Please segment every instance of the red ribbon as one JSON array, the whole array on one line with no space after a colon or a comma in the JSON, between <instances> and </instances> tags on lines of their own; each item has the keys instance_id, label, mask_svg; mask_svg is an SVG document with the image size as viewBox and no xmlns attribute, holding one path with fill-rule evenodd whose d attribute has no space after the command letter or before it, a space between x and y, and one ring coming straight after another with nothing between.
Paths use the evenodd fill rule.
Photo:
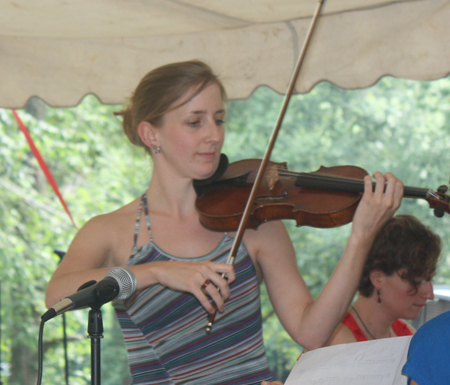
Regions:
<instances>
[{"instance_id":1,"label":"red ribbon","mask_svg":"<svg viewBox=\"0 0 450 385\"><path fill-rule=\"evenodd\" d=\"M56 194L69 217L74 227L77 229L77 227L68 207L65 202L53 177L49 169L36 146L35 145L33 140L30 135L28 130L24 124L15 110L12 110L14 116L21 130L25 136L28 143L30 147L32 152L36 158L48 181Z\"/></svg>"}]
</instances>

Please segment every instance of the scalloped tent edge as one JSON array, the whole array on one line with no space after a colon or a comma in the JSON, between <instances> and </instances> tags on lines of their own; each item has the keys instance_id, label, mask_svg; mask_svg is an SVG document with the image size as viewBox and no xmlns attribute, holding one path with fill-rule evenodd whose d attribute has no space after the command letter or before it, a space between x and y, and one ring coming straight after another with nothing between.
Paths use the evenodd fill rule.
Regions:
<instances>
[{"instance_id":1,"label":"scalloped tent edge","mask_svg":"<svg viewBox=\"0 0 450 385\"><path fill-rule=\"evenodd\" d=\"M70 2L64 0L14 1L0 0L0 44L2 55L0 62L0 108L22 108L31 96L37 96L52 106L75 106L87 94L95 94L104 104L121 104L128 98L143 75L153 68L166 63L196 58L208 62L223 81L230 99L245 99L260 85L265 85L280 93L285 92L316 5L316 0L259 0L259 9L250 8L256 3L237 0L182 0L175 2L163 1L81 0ZM326 0L296 87L297 94L307 92L320 81L328 81L342 88L350 89L368 87L385 75L418 80L432 80L448 76L450 69L450 0L416 0L394 1L372 0Z\"/></svg>"}]
</instances>

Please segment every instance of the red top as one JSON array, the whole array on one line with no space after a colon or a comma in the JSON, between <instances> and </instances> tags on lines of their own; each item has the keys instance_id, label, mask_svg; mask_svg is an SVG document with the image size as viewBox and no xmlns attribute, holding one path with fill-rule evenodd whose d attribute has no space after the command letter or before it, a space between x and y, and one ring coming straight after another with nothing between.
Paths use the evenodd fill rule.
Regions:
<instances>
[{"instance_id":1,"label":"red top","mask_svg":"<svg viewBox=\"0 0 450 385\"><path fill-rule=\"evenodd\" d=\"M347 326L353 334L358 342L365 341L369 341L358 325L352 315L348 312L344 318L342 322L345 326ZM413 334L407 326L406 322L402 321L403 320L398 319L391 326L393 330L397 336L407 336Z\"/></svg>"}]
</instances>

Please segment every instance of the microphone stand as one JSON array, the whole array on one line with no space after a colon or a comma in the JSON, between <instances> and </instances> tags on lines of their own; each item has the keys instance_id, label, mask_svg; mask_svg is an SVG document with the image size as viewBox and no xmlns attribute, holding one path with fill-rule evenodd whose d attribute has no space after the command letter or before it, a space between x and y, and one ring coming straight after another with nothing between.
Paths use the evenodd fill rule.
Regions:
<instances>
[{"instance_id":1,"label":"microphone stand","mask_svg":"<svg viewBox=\"0 0 450 385\"><path fill-rule=\"evenodd\" d=\"M100 342L103 337L103 325L102 314L100 309L104 302L100 301L97 301L92 305L88 315L88 327L87 325L88 338L91 339L91 385L101 385L101 347ZM94 279L82 285L78 290L79 291L97 283Z\"/></svg>"},{"instance_id":2,"label":"microphone stand","mask_svg":"<svg viewBox=\"0 0 450 385\"><path fill-rule=\"evenodd\" d=\"M91 340L91 385L100 385L101 381L101 355L100 342L103 337L103 325L102 314L100 310L102 305L116 298L124 299L129 297L136 289L136 278L133 273L125 268L116 267L110 270L106 275L105 279L99 282L92 280L83 284L78 290L82 292L79 298L72 297L68 297L56 305L62 305L58 310L58 307L49 309L41 318L44 322L50 319L64 311L71 310L82 307L91 307L88 316L88 326L87 328L88 336ZM127 286L121 298L120 293L121 287ZM83 291L92 285L97 285L91 290ZM84 298L87 294L90 298ZM109 277L109 282L105 280ZM92 294L95 298L91 298Z\"/></svg>"},{"instance_id":3,"label":"microphone stand","mask_svg":"<svg viewBox=\"0 0 450 385\"><path fill-rule=\"evenodd\" d=\"M91 385L101 385L101 349L100 342L103 337L103 325L102 314L99 306L95 306L89 311L88 322L88 336L91 340Z\"/></svg>"}]
</instances>

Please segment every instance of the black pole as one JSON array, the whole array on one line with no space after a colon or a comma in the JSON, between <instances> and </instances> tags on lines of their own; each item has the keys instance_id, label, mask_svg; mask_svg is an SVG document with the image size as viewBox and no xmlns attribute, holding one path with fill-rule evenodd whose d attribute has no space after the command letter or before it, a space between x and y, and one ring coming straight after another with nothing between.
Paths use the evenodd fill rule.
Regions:
<instances>
[{"instance_id":1,"label":"black pole","mask_svg":"<svg viewBox=\"0 0 450 385\"><path fill-rule=\"evenodd\" d=\"M100 342L103 337L103 327L102 314L99 308L94 310L94 308L89 311L88 330L88 336L91 340L91 385L101 385L101 349Z\"/></svg>"}]
</instances>

